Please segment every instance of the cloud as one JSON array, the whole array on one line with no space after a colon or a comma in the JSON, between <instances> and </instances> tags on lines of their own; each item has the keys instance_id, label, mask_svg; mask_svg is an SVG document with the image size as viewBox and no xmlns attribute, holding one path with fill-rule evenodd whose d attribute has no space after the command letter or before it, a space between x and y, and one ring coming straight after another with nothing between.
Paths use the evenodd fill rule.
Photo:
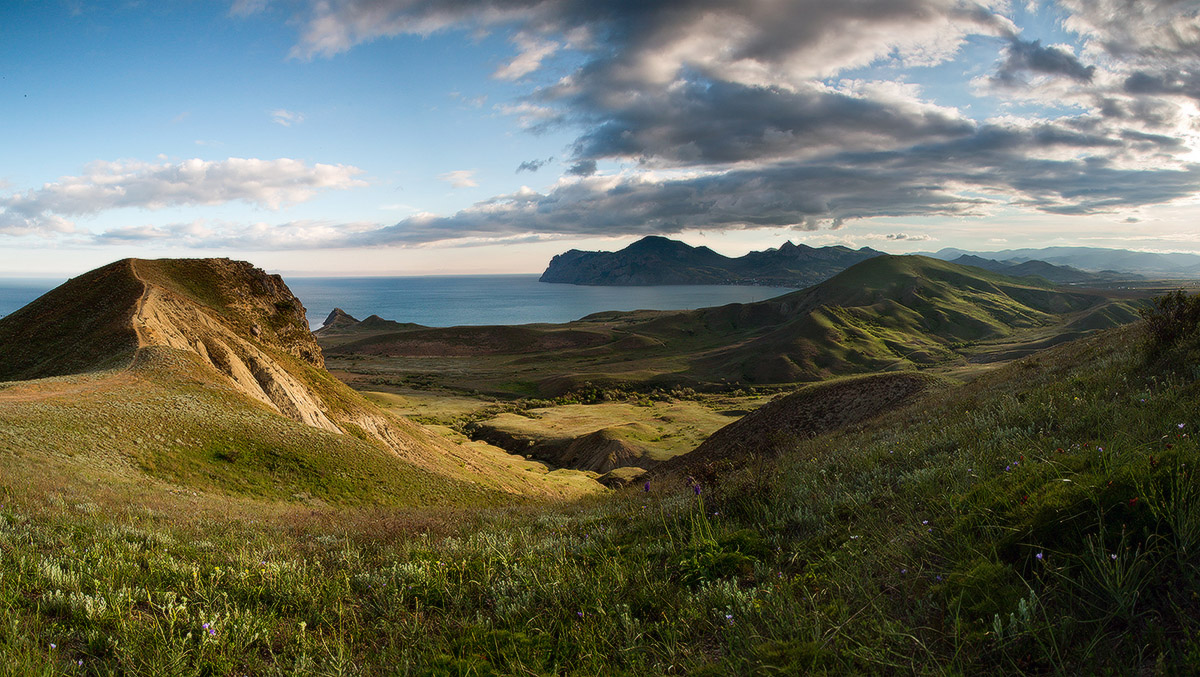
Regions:
<instances>
[{"instance_id":1,"label":"cloud","mask_svg":"<svg viewBox=\"0 0 1200 677\"><path fill-rule=\"evenodd\" d=\"M0 198L0 232L14 234L45 232L74 232L75 226L67 217L85 216L120 208L158 209L181 206L212 205L241 201L273 209L308 200L319 190L340 190L367 185L358 177L364 171L353 166L321 164L308 165L301 161L286 158L273 160L231 158L221 161L191 159L176 163L148 163L132 161L96 162L88 165L82 175L64 177L38 188Z\"/></svg>"},{"instance_id":2,"label":"cloud","mask_svg":"<svg viewBox=\"0 0 1200 677\"><path fill-rule=\"evenodd\" d=\"M1007 56L993 77L999 83L1011 85L1022 83L1021 75L1026 72L1064 77L1080 82L1091 82L1096 70L1096 66L1084 66L1074 55L1062 48L1054 46L1042 46L1040 40L1024 41L1014 37L1010 42L1006 50Z\"/></svg>"},{"instance_id":3,"label":"cloud","mask_svg":"<svg viewBox=\"0 0 1200 677\"><path fill-rule=\"evenodd\" d=\"M512 39L521 52L509 63L497 70L493 75L496 79L507 80L517 80L539 69L543 60L557 51L561 47L559 43L542 39L523 32L518 34Z\"/></svg>"},{"instance_id":4,"label":"cloud","mask_svg":"<svg viewBox=\"0 0 1200 677\"><path fill-rule=\"evenodd\" d=\"M899 241L929 241L933 239L931 236L924 234L890 233L889 233L884 236L886 240Z\"/></svg>"},{"instance_id":5,"label":"cloud","mask_svg":"<svg viewBox=\"0 0 1200 677\"><path fill-rule=\"evenodd\" d=\"M553 161L553 156L544 160L538 159L523 161L516 170L516 174L523 171L536 172L548 164Z\"/></svg>"},{"instance_id":6,"label":"cloud","mask_svg":"<svg viewBox=\"0 0 1200 677\"><path fill-rule=\"evenodd\" d=\"M912 64L936 63L952 56L970 33L1011 36L1017 28L994 10L1006 4L992 0L865 0L853 3L833 3L822 0L797 0L786 3L758 0L739 3L718 3L702 0L617 5L579 0L483 0L468 3L401 0L311 1L300 40L291 53L298 58L328 57L382 37L425 35L452 28L474 30L516 25L521 57L547 50L552 36L585 36L573 42L578 47L594 46L593 69L610 70L632 81L667 83L684 68L698 68L737 82L763 84L800 77L821 76L866 65L881 57ZM525 63L537 66L531 57Z\"/></svg>"},{"instance_id":7,"label":"cloud","mask_svg":"<svg viewBox=\"0 0 1200 677\"><path fill-rule=\"evenodd\" d=\"M1068 12L1063 21L1064 27L1089 38L1092 51L1104 52L1116 57L1146 61L1171 59L1183 56L1196 56L1196 49L1200 42L1200 8L1193 3L1174 0L1060 0L1060 4Z\"/></svg>"},{"instance_id":8,"label":"cloud","mask_svg":"<svg viewBox=\"0 0 1200 677\"><path fill-rule=\"evenodd\" d=\"M686 0L673 2L605 3L576 0L310 0L296 20L303 27L291 56L304 59L331 57L374 39L448 31L507 35L518 53L492 75L528 84L523 96L493 107L532 132L569 130L574 134L558 183L542 192L526 189L484 200L450 215L419 215L334 240L342 245L412 245L436 241L570 235L635 235L695 228L832 227L867 218L987 215L1002 207L1056 214L1093 214L1182 200L1200 192L1200 166L1187 159L1197 139L1186 99L1200 94L1200 12L1193 3L1164 0L1061 0L1062 25L1078 38L1073 45L1047 45L1003 16L1013 5L1005 0L861 0L854 2L748 0L738 3ZM869 79L951 62L964 52L996 49L996 69L975 79L977 95L994 118L971 118L971 109L936 105L915 85ZM461 170L440 176L456 187L474 186L473 173ZM577 64L563 76L542 65L562 52L555 65ZM530 159L516 171L538 171L545 163ZM616 176L598 168L622 167Z\"/></svg>"},{"instance_id":9,"label":"cloud","mask_svg":"<svg viewBox=\"0 0 1200 677\"><path fill-rule=\"evenodd\" d=\"M304 115L301 113L294 112L283 109L270 110L270 115L274 123L285 127L289 127L295 124L301 124L304 120Z\"/></svg>"},{"instance_id":10,"label":"cloud","mask_svg":"<svg viewBox=\"0 0 1200 677\"><path fill-rule=\"evenodd\" d=\"M905 92L879 83L851 82L841 91L814 84L789 90L721 82L693 82L625 99L606 89L575 95L570 107L604 119L579 137L573 147L577 158L619 158L661 165L697 165L812 157L838 150L893 148L915 143L968 136L976 125L956 111L921 102ZM619 99L620 107L605 103Z\"/></svg>"},{"instance_id":11,"label":"cloud","mask_svg":"<svg viewBox=\"0 0 1200 677\"><path fill-rule=\"evenodd\" d=\"M568 175L580 176L584 177L594 175L597 171L597 164L595 160L591 159L583 159L573 164L567 171Z\"/></svg>"},{"instance_id":12,"label":"cloud","mask_svg":"<svg viewBox=\"0 0 1200 677\"><path fill-rule=\"evenodd\" d=\"M455 188L464 188L477 187L478 183L473 178L477 170L455 170L439 175L438 179L448 182Z\"/></svg>"}]
</instances>

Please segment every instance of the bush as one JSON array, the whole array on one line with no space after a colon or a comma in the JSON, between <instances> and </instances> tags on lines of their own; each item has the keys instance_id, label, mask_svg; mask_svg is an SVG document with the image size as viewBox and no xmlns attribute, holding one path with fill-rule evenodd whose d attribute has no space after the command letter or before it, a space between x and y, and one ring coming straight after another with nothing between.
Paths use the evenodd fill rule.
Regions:
<instances>
[{"instance_id":1,"label":"bush","mask_svg":"<svg viewBox=\"0 0 1200 677\"><path fill-rule=\"evenodd\" d=\"M1146 330L1149 336L1151 352L1156 354L1174 346L1196 334L1200 326L1200 295L1189 295L1181 289L1162 296L1154 298L1152 307L1141 310L1140 314L1145 321Z\"/></svg>"}]
</instances>

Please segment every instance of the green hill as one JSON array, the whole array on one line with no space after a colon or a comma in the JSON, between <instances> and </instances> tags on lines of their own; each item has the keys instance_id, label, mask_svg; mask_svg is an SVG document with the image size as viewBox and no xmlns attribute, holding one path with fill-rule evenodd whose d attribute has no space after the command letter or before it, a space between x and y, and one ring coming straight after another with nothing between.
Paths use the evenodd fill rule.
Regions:
<instances>
[{"instance_id":1,"label":"green hill","mask_svg":"<svg viewBox=\"0 0 1200 677\"><path fill-rule=\"evenodd\" d=\"M882 255L870 258L815 286L761 302L682 311L601 312L568 324L509 327L422 328L392 332L366 332L321 339L333 360L346 369L368 369L377 374L409 374L420 370L420 378L459 388L465 359L473 388L493 386L497 392L512 391L515 376L520 374L519 394L557 395L586 384L611 386L719 388L731 384L780 384L813 381L840 375L986 361L986 353L1022 355L1031 348L1135 319L1139 301L1101 291L1060 288L1035 279L1012 277L926 257Z\"/></svg>"}]
</instances>

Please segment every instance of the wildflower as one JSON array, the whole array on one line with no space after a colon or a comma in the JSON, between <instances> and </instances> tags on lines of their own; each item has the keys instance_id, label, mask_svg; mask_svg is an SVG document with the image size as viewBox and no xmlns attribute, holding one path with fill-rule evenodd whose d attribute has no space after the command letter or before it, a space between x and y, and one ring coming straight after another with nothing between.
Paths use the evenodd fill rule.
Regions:
<instances>
[{"instance_id":1,"label":"wildflower","mask_svg":"<svg viewBox=\"0 0 1200 677\"><path fill-rule=\"evenodd\" d=\"M1043 552L1038 552L1035 556L1037 560L1041 561L1045 558Z\"/></svg>"},{"instance_id":2,"label":"wildflower","mask_svg":"<svg viewBox=\"0 0 1200 677\"><path fill-rule=\"evenodd\" d=\"M1132 497L1128 502L1129 507L1134 507L1138 501L1138 497Z\"/></svg>"},{"instance_id":3,"label":"wildflower","mask_svg":"<svg viewBox=\"0 0 1200 677\"><path fill-rule=\"evenodd\" d=\"M1177 426L1178 429L1183 429L1185 425L1184 423L1178 423Z\"/></svg>"},{"instance_id":4,"label":"wildflower","mask_svg":"<svg viewBox=\"0 0 1200 677\"><path fill-rule=\"evenodd\" d=\"M1117 559L1117 554L1113 553L1111 554L1110 555L1110 559L1114 561Z\"/></svg>"},{"instance_id":5,"label":"wildflower","mask_svg":"<svg viewBox=\"0 0 1200 677\"><path fill-rule=\"evenodd\" d=\"M584 612L580 611L577 611L577 615L579 618L583 618L584 616Z\"/></svg>"},{"instance_id":6,"label":"wildflower","mask_svg":"<svg viewBox=\"0 0 1200 677\"><path fill-rule=\"evenodd\" d=\"M648 492L650 491L650 487L651 485L649 481L646 481L644 485L643 490L644 492Z\"/></svg>"},{"instance_id":7,"label":"wildflower","mask_svg":"<svg viewBox=\"0 0 1200 677\"><path fill-rule=\"evenodd\" d=\"M733 622L733 615L731 614L725 614L725 618L731 625Z\"/></svg>"},{"instance_id":8,"label":"wildflower","mask_svg":"<svg viewBox=\"0 0 1200 677\"><path fill-rule=\"evenodd\" d=\"M1007 465L1005 469L1006 472L1011 471L1011 465Z\"/></svg>"},{"instance_id":9,"label":"wildflower","mask_svg":"<svg viewBox=\"0 0 1200 677\"><path fill-rule=\"evenodd\" d=\"M927 520L922 520L922 525L928 525L929 521L926 519Z\"/></svg>"},{"instance_id":10,"label":"wildflower","mask_svg":"<svg viewBox=\"0 0 1200 677\"><path fill-rule=\"evenodd\" d=\"M57 648L57 645L54 643L50 643L49 646L50 650L51 648L52 650Z\"/></svg>"},{"instance_id":11,"label":"wildflower","mask_svg":"<svg viewBox=\"0 0 1200 677\"><path fill-rule=\"evenodd\" d=\"M700 495L701 491L701 487L698 483L693 485L693 488L695 495Z\"/></svg>"}]
</instances>

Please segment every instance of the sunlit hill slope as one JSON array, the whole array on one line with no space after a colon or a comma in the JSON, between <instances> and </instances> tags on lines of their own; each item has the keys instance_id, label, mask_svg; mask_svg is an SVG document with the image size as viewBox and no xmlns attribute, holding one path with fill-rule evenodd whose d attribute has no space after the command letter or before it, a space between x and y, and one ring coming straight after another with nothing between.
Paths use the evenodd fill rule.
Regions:
<instances>
[{"instance_id":1,"label":"sunlit hill slope","mask_svg":"<svg viewBox=\"0 0 1200 677\"><path fill-rule=\"evenodd\" d=\"M455 444L403 419L386 414L327 374L320 349L308 330L303 307L278 276L269 276L247 263L220 259L192 260L123 260L74 279L0 321L0 377L8 381L0 391L0 459L17 473L35 467L76 480L120 478L136 485L151 477L161 489L211 492L215 495L346 503L399 504L487 501L504 495L567 496L587 489L580 478L547 473L520 458Z\"/></svg>"}]
</instances>

